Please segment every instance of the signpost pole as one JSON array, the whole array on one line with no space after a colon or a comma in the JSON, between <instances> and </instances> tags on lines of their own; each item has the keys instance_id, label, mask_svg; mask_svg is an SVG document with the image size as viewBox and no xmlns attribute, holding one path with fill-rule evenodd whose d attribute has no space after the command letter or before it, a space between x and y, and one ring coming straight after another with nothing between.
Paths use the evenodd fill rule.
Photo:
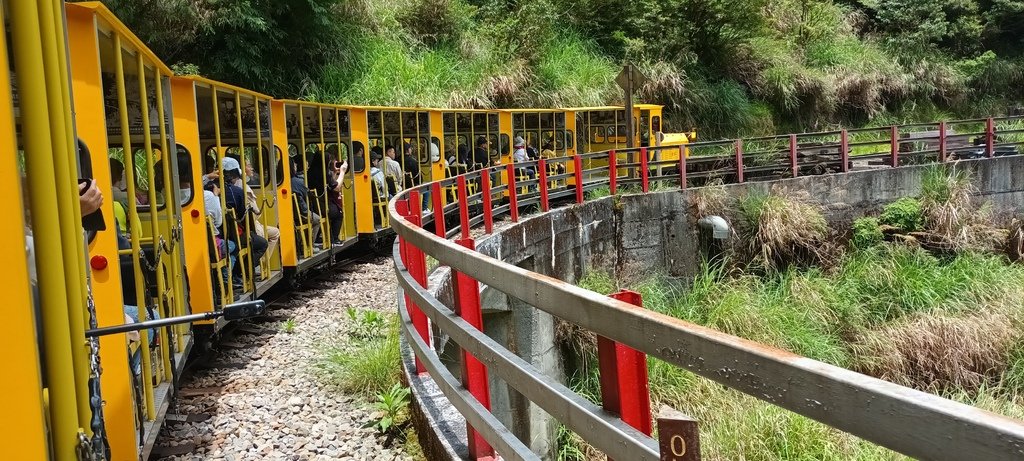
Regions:
<instances>
[{"instance_id":1,"label":"signpost pole","mask_svg":"<svg viewBox=\"0 0 1024 461\"><path fill-rule=\"evenodd\" d=\"M627 135L626 140L628 149L635 147L634 136L633 97L634 84L633 71L633 64L627 64L624 70L626 76L625 97L625 109L626 127Z\"/></svg>"}]
</instances>

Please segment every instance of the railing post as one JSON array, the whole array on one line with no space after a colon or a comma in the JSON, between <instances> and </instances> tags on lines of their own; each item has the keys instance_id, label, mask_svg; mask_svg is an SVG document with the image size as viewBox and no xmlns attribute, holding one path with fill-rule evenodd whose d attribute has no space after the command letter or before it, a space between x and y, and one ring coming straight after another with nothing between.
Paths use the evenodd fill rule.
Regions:
<instances>
[{"instance_id":1,"label":"railing post","mask_svg":"<svg viewBox=\"0 0 1024 461\"><path fill-rule=\"evenodd\" d=\"M652 426L646 354L601 336L597 336L601 394L603 408L607 411L618 414L624 422L648 435L652 434ZM640 293L624 290L608 296L642 309L642 299Z\"/></svg>"},{"instance_id":2,"label":"railing post","mask_svg":"<svg viewBox=\"0 0 1024 461\"><path fill-rule=\"evenodd\" d=\"M412 278L423 287L426 287L426 263L425 256L421 250L405 241L404 262ZM400 214L404 211L407 220L417 227L421 227L422 219L419 193L411 190L407 199L398 201L398 210ZM430 338L428 318L412 301L406 293L405 298L406 306L415 329L426 344L430 345ZM417 374L423 374L426 370L420 361L416 360Z\"/></svg>"},{"instance_id":3,"label":"railing post","mask_svg":"<svg viewBox=\"0 0 1024 461\"><path fill-rule=\"evenodd\" d=\"M582 163L581 158L579 154L575 154L573 159L574 163L574 172L575 182L576 200L577 204L583 203L583 186Z\"/></svg>"},{"instance_id":4,"label":"railing post","mask_svg":"<svg viewBox=\"0 0 1024 461\"><path fill-rule=\"evenodd\" d=\"M799 175L797 155L797 136L794 134L789 134L789 152L791 171L791 175L794 179Z\"/></svg>"},{"instance_id":5,"label":"railing post","mask_svg":"<svg viewBox=\"0 0 1024 461\"><path fill-rule=\"evenodd\" d=\"M645 193L649 192L649 181L648 160L647 147L641 147L639 152L640 156L641 179L642 191Z\"/></svg>"},{"instance_id":6,"label":"railing post","mask_svg":"<svg viewBox=\"0 0 1024 461\"><path fill-rule=\"evenodd\" d=\"M446 228L442 190L439 182L435 182L431 184L431 191L433 207L433 212L435 231L436 235L442 238L446 238Z\"/></svg>"},{"instance_id":7,"label":"railing post","mask_svg":"<svg viewBox=\"0 0 1024 461\"><path fill-rule=\"evenodd\" d=\"M994 122L992 117L986 118L986 156L990 158L994 156Z\"/></svg>"},{"instance_id":8,"label":"railing post","mask_svg":"<svg viewBox=\"0 0 1024 461\"><path fill-rule=\"evenodd\" d=\"M660 459L666 461L701 461L701 453L698 422L693 418L667 406L662 406L657 419Z\"/></svg>"},{"instance_id":9,"label":"railing post","mask_svg":"<svg viewBox=\"0 0 1024 461\"><path fill-rule=\"evenodd\" d=\"M512 223L513 222L518 222L518 213L517 196L515 172L515 167L513 163L509 163L506 167L510 209L509 210Z\"/></svg>"},{"instance_id":10,"label":"railing post","mask_svg":"<svg viewBox=\"0 0 1024 461\"><path fill-rule=\"evenodd\" d=\"M611 150L609 153L609 189L611 194L614 195L617 193L617 155L615 150Z\"/></svg>"},{"instance_id":11,"label":"railing post","mask_svg":"<svg viewBox=\"0 0 1024 461\"><path fill-rule=\"evenodd\" d=\"M939 132L938 134L939 138L938 142L939 146L938 159L939 163L946 163L946 123L947 122L943 121L939 123Z\"/></svg>"},{"instance_id":12,"label":"railing post","mask_svg":"<svg viewBox=\"0 0 1024 461\"><path fill-rule=\"evenodd\" d=\"M454 309L456 314L478 330L483 332L483 323L478 282L467 274L456 271L454 279L455 303ZM462 349L462 384L486 409L490 410L489 385L486 366L473 356ZM494 456L493 448L467 423L468 445L471 459L477 460ZM457 240L458 244L471 250L475 250L475 244L473 239L466 238Z\"/></svg>"},{"instance_id":13,"label":"railing post","mask_svg":"<svg viewBox=\"0 0 1024 461\"><path fill-rule=\"evenodd\" d=\"M899 167L899 161L898 157L899 151L899 128L894 125L890 127L890 133L891 141L890 147L891 163L893 167Z\"/></svg>"},{"instance_id":14,"label":"railing post","mask_svg":"<svg viewBox=\"0 0 1024 461\"><path fill-rule=\"evenodd\" d=\"M744 183L743 158L743 150L742 139L736 139L734 144L735 148L735 158L737 174L737 183Z\"/></svg>"},{"instance_id":15,"label":"railing post","mask_svg":"<svg viewBox=\"0 0 1024 461\"><path fill-rule=\"evenodd\" d=\"M547 166L544 157L537 160L537 174L539 185L541 207L542 211L547 212L549 209L548 186L547 181Z\"/></svg>"},{"instance_id":16,"label":"railing post","mask_svg":"<svg viewBox=\"0 0 1024 461\"><path fill-rule=\"evenodd\" d=\"M848 134L847 130L843 129L840 133L840 155L839 155L841 164L840 171L845 173L849 171L849 149Z\"/></svg>"},{"instance_id":17,"label":"railing post","mask_svg":"<svg viewBox=\"0 0 1024 461\"><path fill-rule=\"evenodd\" d=\"M460 234L462 238L469 238L470 234L469 216L468 209L468 198L466 178L464 174L457 177L457 190L459 206L460 222Z\"/></svg>"},{"instance_id":18,"label":"railing post","mask_svg":"<svg viewBox=\"0 0 1024 461\"><path fill-rule=\"evenodd\" d=\"M681 189L687 189L687 166L686 149L685 145L679 145L679 164L680 186Z\"/></svg>"},{"instance_id":19,"label":"railing post","mask_svg":"<svg viewBox=\"0 0 1024 461\"><path fill-rule=\"evenodd\" d=\"M493 227L493 216L492 199L490 181L490 175L489 168L483 168L481 171L481 182L482 202L485 231L488 234L492 233Z\"/></svg>"}]
</instances>

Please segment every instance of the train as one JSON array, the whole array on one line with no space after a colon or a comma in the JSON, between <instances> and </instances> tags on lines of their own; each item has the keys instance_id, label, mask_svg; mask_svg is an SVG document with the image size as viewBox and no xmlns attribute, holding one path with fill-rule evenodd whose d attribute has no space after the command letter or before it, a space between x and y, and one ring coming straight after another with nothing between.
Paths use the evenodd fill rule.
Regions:
<instances>
[{"instance_id":1,"label":"train","mask_svg":"<svg viewBox=\"0 0 1024 461\"><path fill-rule=\"evenodd\" d=\"M628 145L685 145L696 133L663 133L662 106L636 103L630 115L620 106L537 109L461 109L343 105L282 99L200 76L175 74L101 2L3 0L1 12L6 33L1 36L0 111L0 191L4 218L0 228L5 294L12 300L5 343L14 373L4 380L4 395L14 412L1 423L11 459L147 459L173 399L175 386L188 357L218 334L232 318L248 315L271 290L287 290L308 275L333 268L356 244L388 250L393 239L385 206L395 189L481 168L513 163L513 147L526 144L544 155L563 157ZM445 193L438 201L424 201L425 210L457 199ZM390 174L392 161L399 165L403 178ZM626 116L633 117L634 133L626 132Z\"/></svg>"}]
</instances>

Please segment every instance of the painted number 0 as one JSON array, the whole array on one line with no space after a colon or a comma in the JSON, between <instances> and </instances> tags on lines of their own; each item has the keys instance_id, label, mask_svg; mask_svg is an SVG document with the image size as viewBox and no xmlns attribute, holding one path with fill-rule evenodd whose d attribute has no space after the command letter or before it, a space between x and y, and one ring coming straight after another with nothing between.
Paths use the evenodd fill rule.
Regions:
<instances>
[{"instance_id":1,"label":"painted number 0","mask_svg":"<svg viewBox=\"0 0 1024 461\"><path fill-rule=\"evenodd\" d=\"M678 435L673 435L670 440L670 448L674 456L680 457L686 454L686 444L685 440L682 436Z\"/></svg>"}]
</instances>

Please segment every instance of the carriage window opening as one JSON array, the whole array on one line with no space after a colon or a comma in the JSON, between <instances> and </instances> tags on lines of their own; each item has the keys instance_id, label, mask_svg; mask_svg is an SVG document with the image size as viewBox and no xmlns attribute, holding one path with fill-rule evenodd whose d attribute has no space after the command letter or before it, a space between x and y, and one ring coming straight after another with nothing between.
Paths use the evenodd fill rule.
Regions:
<instances>
[{"instance_id":1,"label":"carriage window opening","mask_svg":"<svg viewBox=\"0 0 1024 461\"><path fill-rule=\"evenodd\" d=\"M456 114L456 124L455 129L459 132L468 132L472 131L472 121L470 113L461 112Z\"/></svg>"},{"instance_id":2,"label":"carriage window opening","mask_svg":"<svg viewBox=\"0 0 1024 461\"><path fill-rule=\"evenodd\" d=\"M366 165L368 162L363 143L358 141L352 141L352 152L351 169L356 173L361 173L366 170Z\"/></svg>"},{"instance_id":3,"label":"carriage window opening","mask_svg":"<svg viewBox=\"0 0 1024 461\"><path fill-rule=\"evenodd\" d=\"M279 187L283 184L284 178L284 167L283 163L282 150L276 145L274 145L274 161L275 183L276 186Z\"/></svg>"},{"instance_id":4,"label":"carriage window opening","mask_svg":"<svg viewBox=\"0 0 1024 461\"><path fill-rule=\"evenodd\" d=\"M440 161L442 156L440 146L441 145L440 140L436 137L431 137L431 144L428 148L430 155L430 163L436 163Z\"/></svg>"},{"instance_id":5,"label":"carriage window opening","mask_svg":"<svg viewBox=\"0 0 1024 461\"><path fill-rule=\"evenodd\" d=\"M132 159L134 171L132 177L134 181L136 195L135 200L141 209L150 202L148 192L152 184L156 189L157 208L161 210L164 202L164 186L162 156L158 146L152 146L152 153L154 160L154 178L149 177L146 150L142 147L136 147L133 152ZM115 189L114 193L115 199L127 204L127 173L119 181L115 181ZM108 150L108 157L115 160L125 167L125 157L123 147L113 147ZM148 210L148 205L144 208Z\"/></svg>"},{"instance_id":6,"label":"carriage window opening","mask_svg":"<svg viewBox=\"0 0 1024 461\"><path fill-rule=\"evenodd\" d=\"M179 198L181 202L181 206L184 207L190 204L195 194L195 186L193 182L193 173L191 156L187 148L180 144L175 144L178 173L179 191Z\"/></svg>"},{"instance_id":7,"label":"carriage window opening","mask_svg":"<svg viewBox=\"0 0 1024 461\"><path fill-rule=\"evenodd\" d=\"M574 146L574 136L572 130L564 130L565 149L572 149Z\"/></svg>"},{"instance_id":8,"label":"carriage window opening","mask_svg":"<svg viewBox=\"0 0 1024 461\"><path fill-rule=\"evenodd\" d=\"M510 148L511 150L511 143L508 134L501 134L499 139L500 139L499 149L502 154L507 156L511 153Z\"/></svg>"},{"instance_id":9,"label":"carriage window opening","mask_svg":"<svg viewBox=\"0 0 1024 461\"><path fill-rule=\"evenodd\" d=\"M655 132L660 132L662 131L661 126L661 118L658 116L654 116L652 119L651 126L652 124L652 130Z\"/></svg>"},{"instance_id":10,"label":"carriage window opening","mask_svg":"<svg viewBox=\"0 0 1024 461\"><path fill-rule=\"evenodd\" d=\"M431 163L429 143L426 137L416 137L414 144L413 142L414 155L418 160L421 165L427 165Z\"/></svg>"},{"instance_id":11,"label":"carriage window opening","mask_svg":"<svg viewBox=\"0 0 1024 461\"><path fill-rule=\"evenodd\" d=\"M492 160L495 160L499 158L501 154L501 147L498 143L498 134L491 134L487 137L489 144L490 149L489 153Z\"/></svg>"}]
</instances>

